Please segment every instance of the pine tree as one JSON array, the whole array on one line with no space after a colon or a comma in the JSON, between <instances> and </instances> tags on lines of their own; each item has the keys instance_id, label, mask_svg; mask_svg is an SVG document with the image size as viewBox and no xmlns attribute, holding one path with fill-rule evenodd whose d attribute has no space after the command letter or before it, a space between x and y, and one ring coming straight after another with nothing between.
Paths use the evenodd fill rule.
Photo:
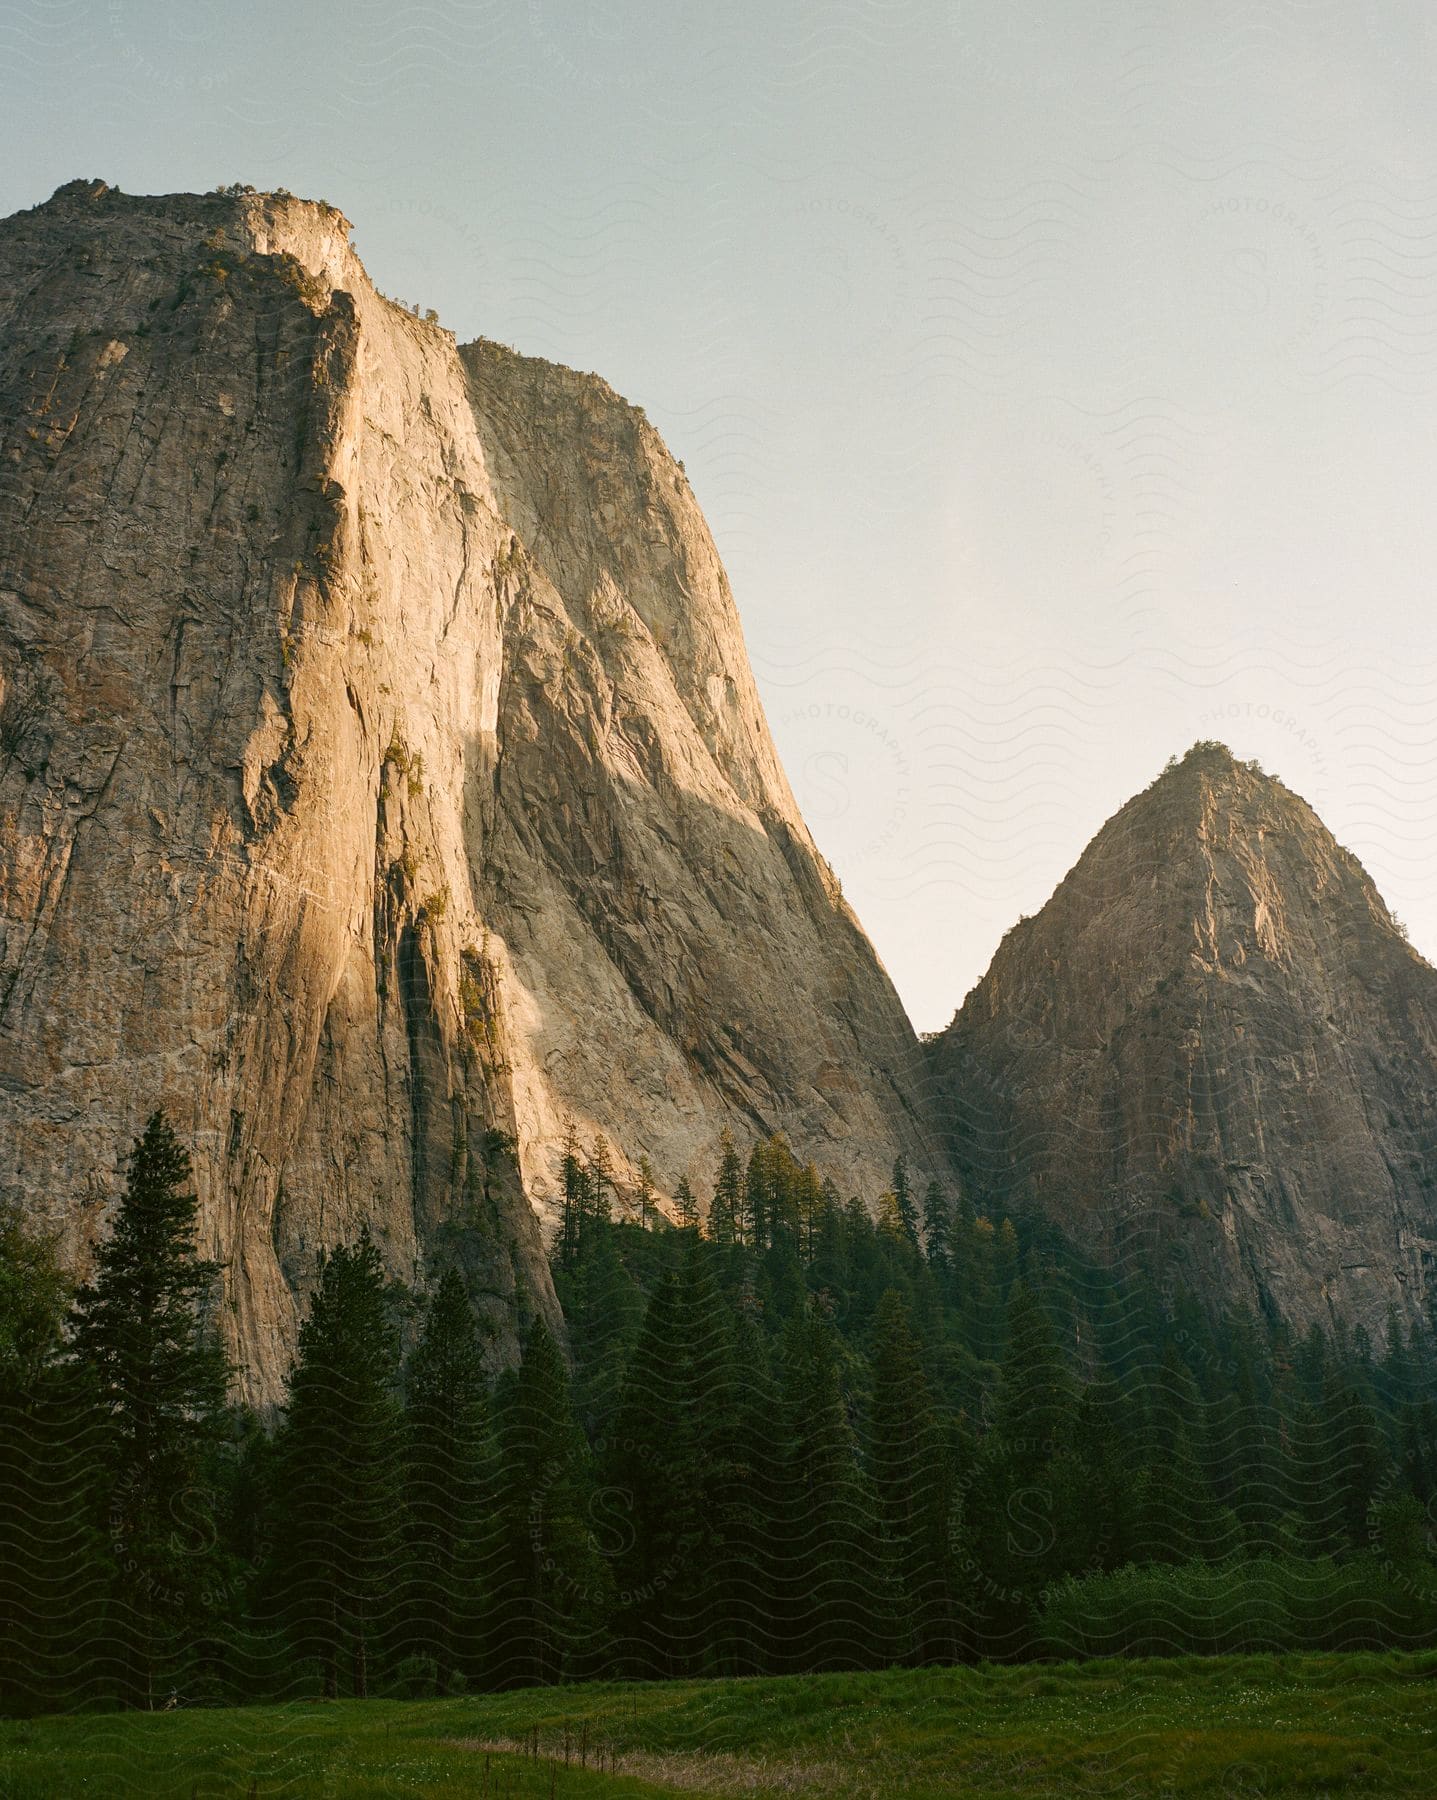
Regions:
<instances>
[{"instance_id":1,"label":"pine tree","mask_svg":"<svg viewBox=\"0 0 1437 1800\"><path fill-rule=\"evenodd\" d=\"M800 1210L803 1185L803 1170L796 1160L782 1134L775 1134L768 1139L767 1178L768 1243L792 1258L798 1255L802 1232Z\"/></svg>"},{"instance_id":2,"label":"pine tree","mask_svg":"<svg viewBox=\"0 0 1437 1800\"><path fill-rule=\"evenodd\" d=\"M865 1486L839 1374L839 1350L831 1325L812 1314L792 1322L785 1332L783 1363L783 1485L776 1517L775 1591L777 1639L784 1666L796 1672L870 1666L890 1660L894 1595L887 1581L874 1521L872 1499Z\"/></svg>"},{"instance_id":3,"label":"pine tree","mask_svg":"<svg viewBox=\"0 0 1437 1800\"><path fill-rule=\"evenodd\" d=\"M297 1361L291 1373L286 1414L276 1449L278 1536L275 1581L296 1654L317 1661L325 1694L336 1696L346 1675L355 1698L368 1694L372 1661L388 1627L402 1557L403 1429L398 1393L399 1349L379 1251L365 1229L356 1245L340 1247L323 1258L309 1313L300 1331Z\"/></svg>"},{"instance_id":4,"label":"pine tree","mask_svg":"<svg viewBox=\"0 0 1437 1800\"><path fill-rule=\"evenodd\" d=\"M872 1385L866 1432L868 1482L874 1498L877 1520L890 1561L898 1605L897 1638L904 1660L939 1661L953 1654L948 1531L957 1496L955 1480L929 1391L920 1353L901 1294L891 1288L882 1297L875 1320L871 1361Z\"/></svg>"},{"instance_id":5,"label":"pine tree","mask_svg":"<svg viewBox=\"0 0 1437 1800\"><path fill-rule=\"evenodd\" d=\"M563 1309L573 1361L572 1404L585 1432L595 1441L607 1435L618 1405L625 1364L642 1322L644 1303L639 1286L625 1265L619 1247L621 1233L614 1226L590 1226L575 1264L555 1272L556 1292Z\"/></svg>"},{"instance_id":6,"label":"pine tree","mask_svg":"<svg viewBox=\"0 0 1437 1800\"><path fill-rule=\"evenodd\" d=\"M1346 1547L1355 1551L1369 1548L1372 1534L1371 1511L1384 1482L1389 1459L1361 1376L1353 1372L1332 1370L1329 1374L1322 1406L1322 1433L1333 1467L1333 1487L1339 1525Z\"/></svg>"},{"instance_id":7,"label":"pine tree","mask_svg":"<svg viewBox=\"0 0 1437 1800\"><path fill-rule=\"evenodd\" d=\"M925 1192L923 1225L926 1252L929 1264L942 1286L951 1274L953 1250L953 1226L952 1211L948 1196L939 1182L935 1180L929 1182Z\"/></svg>"},{"instance_id":8,"label":"pine tree","mask_svg":"<svg viewBox=\"0 0 1437 1800\"><path fill-rule=\"evenodd\" d=\"M674 1201L677 1226L682 1230L696 1230L699 1224L699 1213L698 1204L690 1184L686 1177L681 1177L675 1189Z\"/></svg>"},{"instance_id":9,"label":"pine tree","mask_svg":"<svg viewBox=\"0 0 1437 1800\"><path fill-rule=\"evenodd\" d=\"M1143 1464L1136 1483L1135 1551L1140 1562L1178 1562L1215 1557L1223 1548L1216 1511L1199 1445L1202 1440L1202 1407L1196 1386L1176 1350L1169 1345L1152 1389L1141 1449Z\"/></svg>"},{"instance_id":10,"label":"pine tree","mask_svg":"<svg viewBox=\"0 0 1437 1800\"><path fill-rule=\"evenodd\" d=\"M847 1289L850 1279L847 1232L843 1206L839 1192L832 1178L828 1176L822 1183L816 1208L809 1253L810 1284L816 1293L836 1293Z\"/></svg>"},{"instance_id":11,"label":"pine tree","mask_svg":"<svg viewBox=\"0 0 1437 1800\"><path fill-rule=\"evenodd\" d=\"M903 1237L903 1226L897 1194L890 1187L880 1194L877 1205L877 1222L879 1231L891 1242L896 1243Z\"/></svg>"},{"instance_id":12,"label":"pine tree","mask_svg":"<svg viewBox=\"0 0 1437 1800\"><path fill-rule=\"evenodd\" d=\"M640 1228L647 1230L655 1210L654 1171L650 1160L647 1155L641 1154L638 1160L638 1179L637 1198Z\"/></svg>"},{"instance_id":13,"label":"pine tree","mask_svg":"<svg viewBox=\"0 0 1437 1800\"><path fill-rule=\"evenodd\" d=\"M613 1216L611 1202L615 1187L610 1146L606 1137L601 1134L596 1137L588 1163L587 1206L584 1222L590 1227L607 1225Z\"/></svg>"},{"instance_id":14,"label":"pine tree","mask_svg":"<svg viewBox=\"0 0 1437 1800\"><path fill-rule=\"evenodd\" d=\"M772 1150L768 1141L754 1144L746 1169L742 1210L741 1240L754 1249L763 1249L769 1244L772 1224Z\"/></svg>"},{"instance_id":15,"label":"pine tree","mask_svg":"<svg viewBox=\"0 0 1437 1800\"><path fill-rule=\"evenodd\" d=\"M482 1559L486 1544L492 1475L486 1378L477 1324L462 1276L452 1268L445 1271L427 1304L422 1333L407 1367L405 1420L408 1611L405 1627L408 1653L434 1661L441 1688L453 1688L456 1673L469 1683L479 1678L482 1658Z\"/></svg>"},{"instance_id":16,"label":"pine tree","mask_svg":"<svg viewBox=\"0 0 1437 1800\"><path fill-rule=\"evenodd\" d=\"M1140 1462L1127 1407L1116 1382L1106 1377L1083 1388L1075 1428L1084 1504L1077 1521L1081 1534L1075 1547L1075 1560L1080 1567L1097 1570L1113 1570L1135 1560L1137 1531L1134 1477Z\"/></svg>"},{"instance_id":17,"label":"pine tree","mask_svg":"<svg viewBox=\"0 0 1437 1800\"><path fill-rule=\"evenodd\" d=\"M577 1133L572 1122L568 1120L561 1165L562 1211L559 1246L560 1267L571 1267L578 1257L583 1224L589 1205L589 1179L582 1160Z\"/></svg>"},{"instance_id":18,"label":"pine tree","mask_svg":"<svg viewBox=\"0 0 1437 1800\"><path fill-rule=\"evenodd\" d=\"M208 1624L217 1557L217 1465L225 1420L228 1367L216 1337L201 1314L219 1271L197 1255L197 1198L188 1190L190 1160L162 1114L156 1111L132 1150L127 1181L110 1236L97 1251L95 1279L76 1296L72 1328L74 1352L87 1370L107 1425L106 1511L116 1569L112 1630L124 1658L123 1692L130 1703L153 1707L161 1678L180 1674L176 1661Z\"/></svg>"},{"instance_id":19,"label":"pine tree","mask_svg":"<svg viewBox=\"0 0 1437 1800\"><path fill-rule=\"evenodd\" d=\"M1004 1217L993 1235L991 1279L997 1314L997 1327L995 1335L995 1346L999 1354L1006 1350L1007 1342L1004 1333L1006 1310L1010 1302L1013 1282L1018 1278L1020 1263L1020 1249L1016 1231L1010 1219Z\"/></svg>"},{"instance_id":20,"label":"pine tree","mask_svg":"<svg viewBox=\"0 0 1437 1800\"><path fill-rule=\"evenodd\" d=\"M622 1665L629 1673L651 1676L755 1672L761 1634L755 1601L766 1564L764 1511L772 1474L762 1447L772 1429L772 1403L762 1376L763 1348L750 1337L741 1351L742 1325L713 1278L713 1246L691 1240L656 1286L625 1377L624 1400L603 1466L604 1491L623 1524L613 1580L622 1598L616 1622Z\"/></svg>"},{"instance_id":21,"label":"pine tree","mask_svg":"<svg viewBox=\"0 0 1437 1800\"><path fill-rule=\"evenodd\" d=\"M1249 1317L1231 1319L1226 1330L1228 1374L1212 1420L1210 1477L1219 1502L1236 1517L1246 1549L1253 1554L1269 1554L1280 1547L1279 1523L1283 1510L1282 1457L1272 1393L1271 1369L1256 1330Z\"/></svg>"},{"instance_id":22,"label":"pine tree","mask_svg":"<svg viewBox=\"0 0 1437 1800\"><path fill-rule=\"evenodd\" d=\"M50 1239L30 1230L15 1211L0 1207L0 1620L0 1713L8 1716L57 1707L69 1709L105 1697L105 1670L99 1656L107 1642L104 1604L112 1573L103 1524L108 1422L98 1409L87 1372L65 1356L64 1332L72 1295Z\"/></svg>"},{"instance_id":23,"label":"pine tree","mask_svg":"<svg viewBox=\"0 0 1437 1800\"><path fill-rule=\"evenodd\" d=\"M1076 1392L1063 1352L1044 1308L1024 1282L1018 1281L1011 1288L1004 1326L1007 1345L989 1427L980 1452L974 1486L970 1527L976 1559L989 1586L980 1601L988 1652L1008 1654L1023 1645L1033 1606L1043 1589L1073 1566L1081 1538L1082 1470L1076 1454Z\"/></svg>"},{"instance_id":24,"label":"pine tree","mask_svg":"<svg viewBox=\"0 0 1437 1800\"><path fill-rule=\"evenodd\" d=\"M647 1678L669 1675L684 1664L669 1640L673 1631L672 1590L686 1576L686 1557L699 1532L695 1395L681 1340L679 1277L669 1268L653 1292L625 1372L622 1399L602 1473L606 1493L616 1497L623 1522L616 1520L616 1586L624 1596L615 1624L624 1667Z\"/></svg>"},{"instance_id":25,"label":"pine tree","mask_svg":"<svg viewBox=\"0 0 1437 1800\"><path fill-rule=\"evenodd\" d=\"M892 1172L892 1188L898 1227L903 1239L915 1249L918 1244L918 1209L911 1190L906 1156L901 1154L894 1161Z\"/></svg>"},{"instance_id":26,"label":"pine tree","mask_svg":"<svg viewBox=\"0 0 1437 1800\"><path fill-rule=\"evenodd\" d=\"M754 1674L765 1669L773 1635L772 1536L776 1507L775 1428L776 1399L769 1376L767 1346L753 1318L729 1305L715 1281L712 1250L695 1244L682 1274L682 1317L699 1428L701 1535L690 1556L693 1616L699 1627L695 1673Z\"/></svg>"},{"instance_id":27,"label":"pine tree","mask_svg":"<svg viewBox=\"0 0 1437 1800\"><path fill-rule=\"evenodd\" d=\"M1076 1394L1067 1362L1047 1314L1025 1282L1014 1282L1008 1301L1005 1324L1006 1350L994 1411L993 1432L1006 1454L1022 1472L1034 1470L1071 1445Z\"/></svg>"},{"instance_id":28,"label":"pine tree","mask_svg":"<svg viewBox=\"0 0 1437 1800\"><path fill-rule=\"evenodd\" d=\"M722 1134L720 1168L709 1212L708 1231L710 1238L717 1244L727 1246L740 1241L743 1198L743 1170L731 1132L726 1128Z\"/></svg>"},{"instance_id":29,"label":"pine tree","mask_svg":"<svg viewBox=\"0 0 1437 1800\"><path fill-rule=\"evenodd\" d=\"M824 1205L823 1181L816 1166L811 1160L798 1171L794 1181L794 1205L796 1232L796 1250L800 1258L806 1260L813 1256L820 1220Z\"/></svg>"},{"instance_id":30,"label":"pine tree","mask_svg":"<svg viewBox=\"0 0 1437 1800\"><path fill-rule=\"evenodd\" d=\"M1286 1429L1284 1481L1285 1516L1289 1542L1307 1556L1335 1556L1345 1545L1343 1509L1338 1491L1335 1447L1328 1441L1320 1398L1316 1401L1298 1396Z\"/></svg>"},{"instance_id":31,"label":"pine tree","mask_svg":"<svg viewBox=\"0 0 1437 1800\"><path fill-rule=\"evenodd\" d=\"M536 1319L529 1332L520 1369L502 1386L498 1411L498 1481L486 1566L491 1572L487 1632L490 1675L504 1685L547 1683L584 1671L585 1658L598 1655L601 1627L609 1602L609 1574L593 1539L593 1482L589 1450L573 1413L564 1358L541 1317Z\"/></svg>"}]
</instances>

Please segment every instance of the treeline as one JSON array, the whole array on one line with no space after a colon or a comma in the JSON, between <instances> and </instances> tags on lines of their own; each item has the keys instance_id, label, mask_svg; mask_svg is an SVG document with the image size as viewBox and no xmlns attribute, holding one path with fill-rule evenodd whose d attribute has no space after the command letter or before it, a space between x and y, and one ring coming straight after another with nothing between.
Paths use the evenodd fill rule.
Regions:
<instances>
[{"instance_id":1,"label":"treeline","mask_svg":"<svg viewBox=\"0 0 1437 1800\"><path fill-rule=\"evenodd\" d=\"M1380 1356L1360 1334L1295 1338L1244 1316L1215 1320L1187 1297L1089 1268L1047 1227L986 1219L935 1184L915 1195L901 1161L875 1218L773 1139L743 1157L726 1138L716 1190L705 1206L681 1183L672 1224L658 1210L646 1164L636 1191L619 1194L606 1149L566 1145L554 1278L565 1321L560 1342L533 1303L518 1365L500 1375L459 1272L444 1268L419 1296L391 1284L367 1236L322 1261L281 1416L265 1425L232 1405L216 1330L217 1272L198 1258L186 1154L158 1115L137 1144L123 1201L89 1287L71 1295L48 1248L12 1219L0 1226L0 1705L6 1711L115 1702L141 1706L310 1694L428 1693L583 1678L790 1672L958 1659L1423 1642L1437 1627L1430 1524L1437 1487L1437 1333L1392 1321Z\"/></svg>"}]
</instances>

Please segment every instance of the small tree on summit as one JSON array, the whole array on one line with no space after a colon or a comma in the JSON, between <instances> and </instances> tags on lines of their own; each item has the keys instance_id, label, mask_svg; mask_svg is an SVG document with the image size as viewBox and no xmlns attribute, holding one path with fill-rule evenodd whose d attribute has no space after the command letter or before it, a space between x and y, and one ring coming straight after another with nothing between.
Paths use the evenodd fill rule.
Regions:
<instances>
[{"instance_id":1,"label":"small tree on summit","mask_svg":"<svg viewBox=\"0 0 1437 1800\"><path fill-rule=\"evenodd\" d=\"M76 1297L73 1319L74 1353L91 1373L108 1438L108 1531L117 1569L113 1630L124 1661L123 1684L131 1703L152 1705L160 1667L174 1654L179 1634L202 1615L216 1539L211 1461L225 1414L228 1368L221 1346L201 1315L218 1270L196 1253L196 1196L187 1190L191 1162L163 1115L155 1112L135 1145L113 1231L97 1252L95 1280Z\"/></svg>"}]
</instances>

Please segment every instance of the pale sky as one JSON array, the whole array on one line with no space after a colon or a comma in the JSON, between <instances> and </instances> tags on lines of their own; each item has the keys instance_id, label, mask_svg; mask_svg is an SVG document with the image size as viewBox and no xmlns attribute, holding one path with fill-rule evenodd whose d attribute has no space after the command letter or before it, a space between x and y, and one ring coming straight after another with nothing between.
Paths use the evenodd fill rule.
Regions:
<instances>
[{"instance_id":1,"label":"pale sky","mask_svg":"<svg viewBox=\"0 0 1437 1800\"><path fill-rule=\"evenodd\" d=\"M1196 737L1218 736L1284 777L1363 860L1423 951L1437 955L1437 639L1431 603L1437 456L1437 13L1419 0L1220 0L1201 8L1059 0L844 0L834 3L514 0L223 5L212 0L0 0L0 213L33 204L76 175L139 192L277 185L342 206L377 285L437 311L462 340L482 334L602 374L650 414L686 466L728 566L768 714L801 806L922 1029L945 1023L1015 917L1041 905L1102 821Z\"/></svg>"}]
</instances>

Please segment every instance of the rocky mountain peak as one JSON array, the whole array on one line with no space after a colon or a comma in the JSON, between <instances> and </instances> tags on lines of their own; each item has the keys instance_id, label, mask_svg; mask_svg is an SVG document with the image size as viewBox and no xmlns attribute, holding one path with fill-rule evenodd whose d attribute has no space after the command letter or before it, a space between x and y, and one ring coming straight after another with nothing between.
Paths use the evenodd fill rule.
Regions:
<instances>
[{"instance_id":1,"label":"rocky mountain peak","mask_svg":"<svg viewBox=\"0 0 1437 1800\"><path fill-rule=\"evenodd\" d=\"M935 1078L948 1098L956 1154L969 1183L995 1207L1040 1210L1114 1257L1140 1257L1182 1275L1217 1300L1235 1294L1296 1320L1342 1316L1380 1331L1388 1304L1422 1305L1437 1248L1437 1063L1437 975L1409 945L1366 873L1294 792L1218 744L1199 743L1110 818L1040 912L1011 931L932 1054Z\"/></svg>"},{"instance_id":2,"label":"rocky mountain peak","mask_svg":"<svg viewBox=\"0 0 1437 1800\"><path fill-rule=\"evenodd\" d=\"M725 1126L743 1139L778 1130L855 1192L879 1193L897 1153L933 1169L916 1041L894 991L800 819L759 704L729 583L688 481L646 418L599 379L454 335L373 289L337 208L237 186L208 195L130 196L87 180L0 224L0 1185L56 1229L77 1264L103 1229L131 1137L159 1105L192 1148L207 1250L230 1266L224 1318L253 1398L277 1397L319 1253L369 1224L395 1276L420 1281L444 1262L462 1267L504 1350L525 1311L554 1307L540 1227L552 1217L563 1139L609 1138L621 1200L642 1152L668 1192L682 1175L705 1191Z\"/></svg>"}]
</instances>

